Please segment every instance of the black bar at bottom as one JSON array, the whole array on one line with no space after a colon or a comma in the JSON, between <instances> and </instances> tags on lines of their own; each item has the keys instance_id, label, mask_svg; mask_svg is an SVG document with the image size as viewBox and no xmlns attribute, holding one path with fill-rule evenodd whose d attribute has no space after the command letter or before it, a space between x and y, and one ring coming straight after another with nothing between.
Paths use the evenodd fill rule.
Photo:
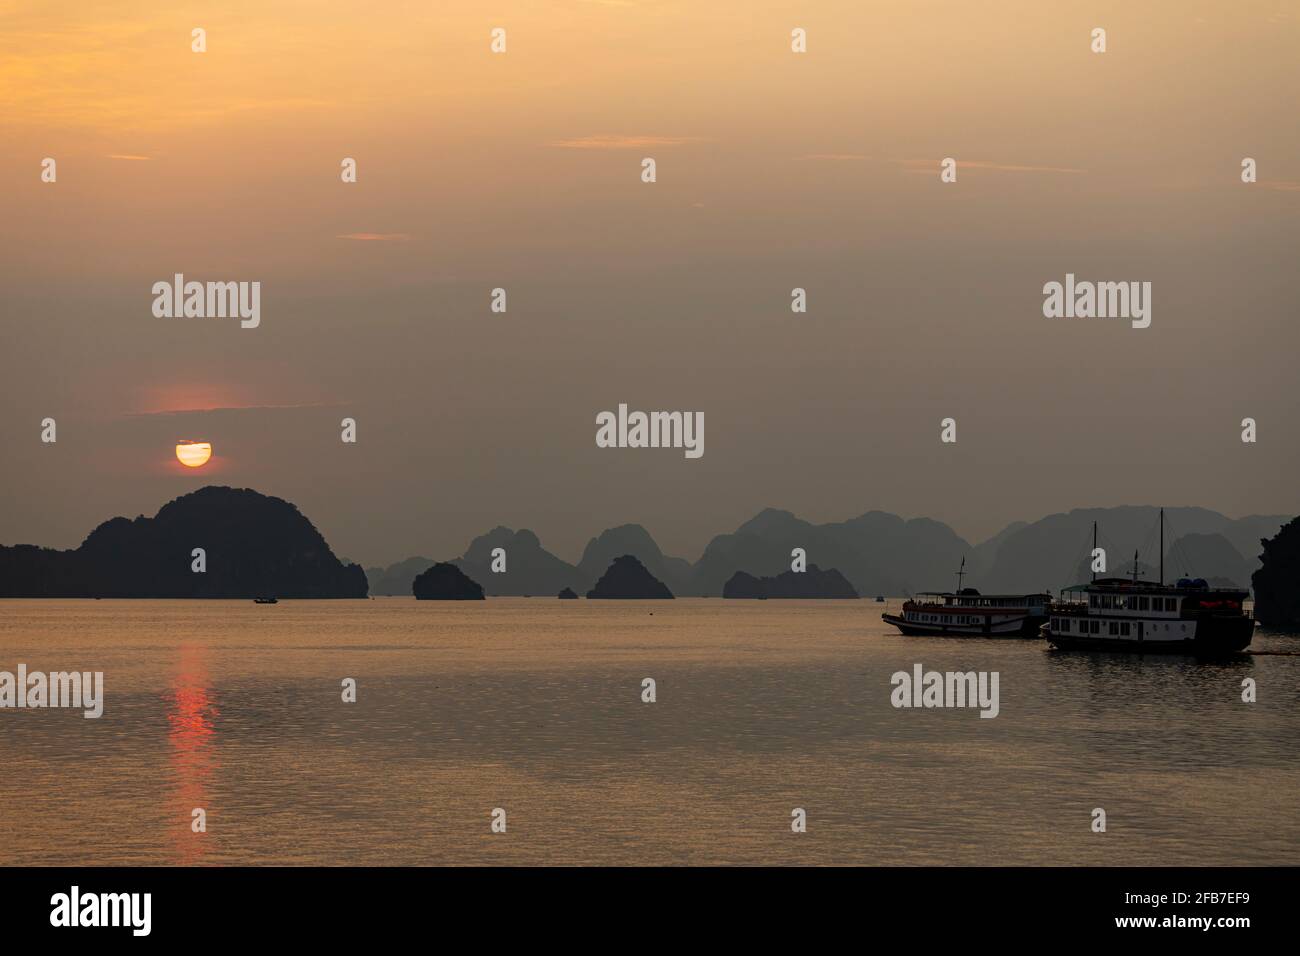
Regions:
<instances>
[{"instance_id":1,"label":"black bar at bottom","mask_svg":"<svg viewBox=\"0 0 1300 956\"><path fill-rule=\"evenodd\" d=\"M1298 869L1286 868L781 868L582 869L138 868L0 868L0 921L6 942L33 936L86 942L116 938L130 945L151 940L170 944L285 940L296 944L395 941L430 932L449 944L454 930L466 943L602 939L609 945L642 943L672 945L704 939L772 945L777 939L810 940L842 932L860 940L903 932L921 941L1061 941L1100 935L1139 940L1184 939L1193 934L1229 944L1257 933L1280 934L1294 921ZM75 886L78 922L118 922L118 926L71 926ZM145 936L145 898L116 894L149 894Z\"/></svg>"}]
</instances>

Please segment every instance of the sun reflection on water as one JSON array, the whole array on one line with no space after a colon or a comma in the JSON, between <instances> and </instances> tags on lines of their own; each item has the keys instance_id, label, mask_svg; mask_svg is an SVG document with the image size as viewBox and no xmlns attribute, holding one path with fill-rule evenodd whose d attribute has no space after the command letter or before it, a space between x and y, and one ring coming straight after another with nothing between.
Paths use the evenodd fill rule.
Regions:
<instances>
[{"instance_id":1,"label":"sun reflection on water","mask_svg":"<svg viewBox=\"0 0 1300 956\"><path fill-rule=\"evenodd\" d=\"M219 712L210 694L211 687L207 664L207 648L184 644L179 650L178 669L170 690L168 711L170 755L169 764L174 788L173 797L177 811L173 847L176 864L187 865L198 862L205 852L209 837L207 833L193 832L193 810L200 807L209 812L209 785L220 765L215 746L214 720Z\"/></svg>"}]
</instances>

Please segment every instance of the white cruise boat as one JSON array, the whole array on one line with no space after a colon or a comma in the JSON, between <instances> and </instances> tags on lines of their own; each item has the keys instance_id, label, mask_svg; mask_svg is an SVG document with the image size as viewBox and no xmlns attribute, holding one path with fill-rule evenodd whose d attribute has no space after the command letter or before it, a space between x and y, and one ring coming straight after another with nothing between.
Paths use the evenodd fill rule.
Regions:
<instances>
[{"instance_id":1,"label":"white cruise boat","mask_svg":"<svg viewBox=\"0 0 1300 956\"><path fill-rule=\"evenodd\" d=\"M982 594L974 588L965 588L955 592L922 593L906 601L900 614L883 613L881 619L908 635L929 635L933 636L1035 638L1040 637L1040 626L1046 621L1051 595L1046 593L1026 594Z\"/></svg>"},{"instance_id":2,"label":"white cruise boat","mask_svg":"<svg viewBox=\"0 0 1300 956\"><path fill-rule=\"evenodd\" d=\"M1040 637L1040 627L1046 619L1051 595L1046 593L1022 594L982 594L974 588L961 588L961 581L964 574L964 557L957 575L957 590L953 592L924 592L908 598L904 603L900 613L883 613L881 619L908 635L951 636L958 637Z\"/></svg>"},{"instance_id":3,"label":"white cruise boat","mask_svg":"<svg viewBox=\"0 0 1300 956\"><path fill-rule=\"evenodd\" d=\"M1241 651L1251 643L1255 622L1243 607L1250 593L1243 589L1210 587L1204 580L1184 578L1172 585L1163 584L1163 556L1159 582L1138 580L1136 555L1133 578L1111 577L1064 589L1061 601L1051 605L1049 619L1042 627L1043 636L1057 649L1133 652L1145 654L1169 653L1207 656L1226 655ZM1163 511L1161 515L1161 547L1163 552Z\"/></svg>"}]
</instances>

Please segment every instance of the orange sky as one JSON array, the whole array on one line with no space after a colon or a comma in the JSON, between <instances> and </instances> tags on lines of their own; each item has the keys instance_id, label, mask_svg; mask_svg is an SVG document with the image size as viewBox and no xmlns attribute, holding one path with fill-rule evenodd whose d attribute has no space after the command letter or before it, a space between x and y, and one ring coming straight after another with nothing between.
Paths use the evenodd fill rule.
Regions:
<instances>
[{"instance_id":1,"label":"orange sky","mask_svg":"<svg viewBox=\"0 0 1300 956\"><path fill-rule=\"evenodd\" d=\"M162 466L178 436L213 440L222 479L296 500L340 550L366 561L459 554L469 537L498 523L531 527L566 557L607 524L641 520L668 550L694 558L707 538L770 504L828 520L874 508L938 517L975 539L1011 520L1085 504L1199 504L1232 513L1297 511L1294 370L1300 159L1296 122L1300 14L1292 2L837 2L321 2L79 3L0 2L0 290L3 308L0 541L74 545L99 519L156 508L188 487ZM1144 332L1043 320L1040 287L1067 272L1155 282L1155 323ZM594 413L619 404L705 411L710 449L699 462L596 451ZM263 282L264 318L259 330L152 318L148 288L173 275ZM940 455L937 419L965 415L958 455ZM1261 442L1246 463L1233 425L1249 413L1261 420ZM361 421L358 447L340 447L337 423L347 413ZM58 447L32 444L46 414L60 419ZM510 289L508 318L486 313L487 289ZM809 287L810 315L790 316L789 289ZM1241 156L1259 159L1260 183L1238 182ZM957 157L960 182L940 185L937 161ZM359 160L358 184L338 181L343 156ZM508 53L488 52L492 27L508 29ZM1092 27L1108 28L1108 53L1090 53ZM808 30L808 54L789 52L792 27ZM639 163L655 156L660 181L640 184ZM43 157L58 159L58 183L39 182ZM190 52L192 28L207 29L208 52ZM167 417L140 413L211 408L244 409ZM1203 452L1207 429L1225 450Z\"/></svg>"}]
</instances>

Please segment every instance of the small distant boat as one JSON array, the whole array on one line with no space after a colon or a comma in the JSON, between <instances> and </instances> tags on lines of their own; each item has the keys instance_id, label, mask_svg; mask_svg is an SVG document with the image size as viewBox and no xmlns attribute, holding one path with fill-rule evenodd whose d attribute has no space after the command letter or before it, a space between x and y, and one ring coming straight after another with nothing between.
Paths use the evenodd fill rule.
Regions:
<instances>
[{"instance_id":1,"label":"small distant boat","mask_svg":"<svg viewBox=\"0 0 1300 956\"><path fill-rule=\"evenodd\" d=\"M278 598L272 596L270 597L260 597L253 600L255 604L278 604Z\"/></svg>"},{"instance_id":2,"label":"small distant boat","mask_svg":"<svg viewBox=\"0 0 1300 956\"><path fill-rule=\"evenodd\" d=\"M953 592L923 592L905 601L900 614L883 613L882 620L898 629L905 635L976 637L1039 638L1041 625L1047 621L1051 595L1046 593L982 595L976 588L961 588L965 559L957 573L957 590Z\"/></svg>"},{"instance_id":3,"label":"small distant boat","mask_svg":"<svg viewBox=\"0 0 1300 956\"><path fill-rule=\"evenodd\" d=\"M875 599L876 603L885 603L885 597L881 595L877 595Z\"/></svg>"}]
</instances>

